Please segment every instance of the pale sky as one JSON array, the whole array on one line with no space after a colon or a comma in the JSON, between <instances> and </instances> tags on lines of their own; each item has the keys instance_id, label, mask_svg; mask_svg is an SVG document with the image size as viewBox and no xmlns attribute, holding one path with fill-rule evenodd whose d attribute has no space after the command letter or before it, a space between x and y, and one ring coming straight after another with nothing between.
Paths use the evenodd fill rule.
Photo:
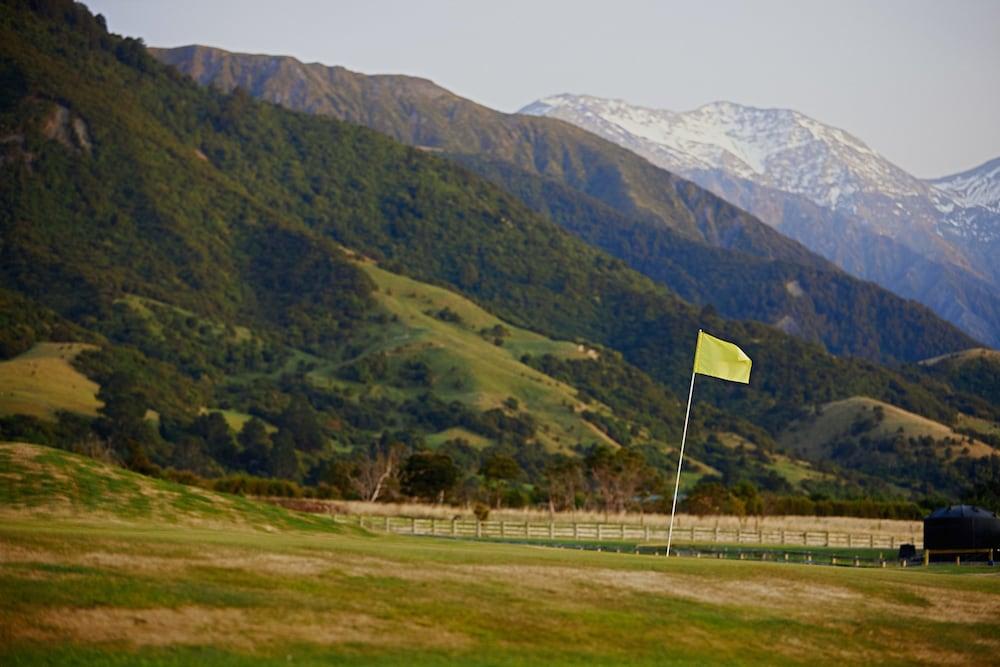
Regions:
<instances>
[{"instance_id":1,"label":"pale sky","mask_svg":"<svg viewBox=\"0 0 1000 667\"><path fill-rule=\"evenodd\" d=\"M900 166L924 178L965 170L1000 155L1000 0L688 0L681 2L626 0L599 2L591 0L357 0L84 0L93 12L104 14L112 32L143 38L149 45L170 47L198 43L234 51L284 55L368 73L399 73L429 78L460 95L502 111L514 111L542 96L565 92L611 97L651 107L685 111L711 101L726 100L755 106L791 108L851 132Z\"/></svg>"}]
</instances>

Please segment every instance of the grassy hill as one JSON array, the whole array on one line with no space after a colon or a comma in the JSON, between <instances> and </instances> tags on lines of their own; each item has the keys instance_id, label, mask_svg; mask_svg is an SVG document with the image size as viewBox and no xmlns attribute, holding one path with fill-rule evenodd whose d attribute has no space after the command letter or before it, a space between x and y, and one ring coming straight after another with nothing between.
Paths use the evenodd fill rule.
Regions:
<instances>
[{"instance_id":1,"label":"grassy hill","mask_svg":"<svg viewBox=\"0 0 1000 667\"><path fill-rule=\"evenodd\" d=\"M85 343L37 343L28 351L6 361L0 361L0 415L25 414L52 419L59 410L95 417L102 404L96 397L99 386L72 366L71 361L81 352L96 347Z\"/></svg>"},{"instance_id":2,"label":"grassy hill","mask_svg":"<svg viewBox=\"0 0 1000 667\"><path fill-rule=\"evenodd\" d=\"M990 436L981 434L977 428L969 429L968 416L959 422L962 431L870 398L853 397L817 407L814 414L792 423L778 438L779 447L785 452L824 466L835 465L849 477L853 474L866 477L872 489L884 484L882 493L916 492L930 484L940 490L951 488L955 492L992 467L997 459L997 449L986 441Z\"/></svg>"},{"instance_id":3,"label":"grassy hill","mask_svg":"<svg viewBox=\"0 0 1000 667\"><path fill-rule=\"evenodd\" d=\"M432 385L436 396L445 401L459 401L479 410L501 409L513 397L517 409L524 410L543 426L538 438L549 450L565 450L578 443L618 444L579 415L586 408L611 413L606 406L581 404L575 388L541 373L519 361L523 355L553 354L561 358L588 358L599 353L582 345L555 341L504 322L457 294L388 272L369 262L362 266L377 286L376 299L395 318L394 322L371 333L377 342L351 363L357 363L372 355L385 355L390 375L394 366L417 360L426 363L433 377ZM413 397L426 388L395 389L370 380L365 384L353 383L358 392L386 391L401 397ZM314 372L310 377L337 383L333 373Z\"/></svg>"},{"instance_id":4,"label":"grassy hill","mask_svg":"<svg viewBox=\"0 0 1000 667\"><path fill-rule=\"evenodd\" d=\"M294 513L275 506L249 501L241 497L221 494L198 488L150 478L92 458L27 443L0 442L0 475L5 480L0 492L0 522L43 520L53 522L72 520L93 524L122 524L161 526L176 526L272 532L280 528L335 532L343 529L332 524L327 517Z\"/></svg>"},{"instance_id":5,"label":"grassy hill","mask_svg":"<svg viewBox=\"0 0 1000 667\"><path fill-rule=\"evenodd\" d=\"M39 448L0 444L1 493L0 516L0 658L5 664L304 665L524 665L641 665L727 663L774 665L904 662L988 663L998 650L1000 581L981 572L959 575L951 568L859 569L707 559L655 557L372 534L267 507L168 485ZM36 503L31 494L37 485L61 489L67 499L50 495Z\"/></svg>"},{"instance_id":6,"label":"grassy hill","mask_svg":"<svg viewBox=\"0 0 1000 667\"><path fill-rule=\"evenodd\" d=\"M794 423L779 437L779 441L784 447L813 459L823 458L837 440L846 436L866 436L874 441L899 435L907 439L929 438L940 445L941 455L945 456L946 443L950 440L955 451L968 447L968 456L976 458L986 457L995 453L992 447L970 437L961 435L948 426L879 401L863 397L854 397L821 406L813 417Z\"/></svg>"}]
</instances>

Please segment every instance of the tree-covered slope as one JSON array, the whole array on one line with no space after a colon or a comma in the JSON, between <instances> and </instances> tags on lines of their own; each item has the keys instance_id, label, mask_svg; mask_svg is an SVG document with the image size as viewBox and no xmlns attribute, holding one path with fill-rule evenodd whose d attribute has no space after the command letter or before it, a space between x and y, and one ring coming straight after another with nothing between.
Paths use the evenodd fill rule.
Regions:
<instances>
[{"instance_id":1,"label":"tree-covered slope","mask_svg":"<svg viewBox=\"0 0 1000 667\"><path fill-rule=\"evenodd\" d=\"M43 22L17 10L4 16L2 56L8 77L21 83L3 107L4 133L20 136L4 166L4 283L74 318L103 317L101 309L127 292L158 299L208 315L250 322L294 342L322 348L365 312L370 284L326 238L354 248L418 279L453 285L508 320L564 338L583 337L617 349L658 378L677 388L684 385L699 324L744 343L757 363L760 392L719 390L754 405L747 416L860 393L909 403L903 407L941 412L946 410L930 396L870 364L833 358L814 347L761 325L732 323L705 315L616 260L582 243L508 194L444 160L401 145L360 127L282 110L238 93L226 96L202 89L149 58L139 43L109 36L93 25ZM86 129L89 147L79 146L47 128L61 117Z\"/></svg>"},{"instance_id":2,"label":"tree-covered slope","mask_svg":"<svg viewBox=\"0 0 1000 667\"><path fill-rule=\"evenodd\" d=\"M976 342L926 309L851 277L741 211L688 182L656 168L634 154L577 128L547 118L502 114L461 98L425 80L401 76L365 76L337 67L304 64L292 58L231 53L207 47L195 46L153 50L154 55L200 81L226 91L238 89L289 108L361 123L410 144L438 151L497 183L577 235L696 303L710 304L726 317L768 322L805 339L822 343L830 351L884 361L921 359L931 350L962 349Z\"/></svg>"},{"instance_id":3,"label":"tree-covered slope","mask_svg":"<svg viewBox=\"0 0 1000 667\"><path fill-rule=\"evenodd\" d=\"M535 177L504 162L468 156L455 156L456 160L501 185L537 211L543 213L579 237L626 262L631 267L669 287L690 302L715 308L723 317L761 320L796 336L822 344L832 353L887 360L911 360L920 358L920 352L949 346L962 339L967 346L974 342L943 323L926 307L903 299L874 285L852 278L843 272L782 260L765 259L687 239L649 217L627 217L597 200L552 179Z\"/></svg>"},{"instance_id":4,"label":"tree-covered slope","mask_svg":"<svg viewBox=\"0 0 1000 667\"><path fill-rule=\"evenodd\" d=\"M38 340L85 341L100 347L79 356L75 366L100 386L101 416L92 425L72 417L53 426L0 422L0 437L38 429L39 439L95 435L111 440L138 470L152 462L212 475L239 470L315 482L337 480L336 453L396 441L418 449L429 437L454 428L472 429L506 452L526 453L519 465L539 468L530 457L548 439L522 413L521 404L537 400L527 391L500 408L453 401L460 373L422 353L388 361L389 379L375 377L381 366L361 363L389 332L412 335L416 329L399 324L409 292L391 296L350 254L357 250L397 276L445 287L512 325L599 351L599 357L552 369L548 377L591 396L589 423L615 442L664 443L675 434L698 327L739 342L756 362L751 387L703 381L695 417L702 430L737 432L762 444L810 406L854 395L869 395L934 419L953 421L955 407L915 380L865 361L836 358L818 347L759 323L730 321L695 306L568 232L495 185L448 160L401 144L364 127L289 111L247 96L206 90L149 57L139 42L110 35L81 5L55 0L43 3L9 2L0 15L0 73L6 83L0 105L0 193L0 278L4 350L13 357ZM527 376L553 361L526 349L516 361ZM199 414L201 408L222 408L247 424L235 441L221 414ZM453 324L454 312L427 306L434 320ZM567 440L589 426L577 422L557 435ZM649 408L639 412L619 399L632 395Z\"/></svg>"}]
</instances>

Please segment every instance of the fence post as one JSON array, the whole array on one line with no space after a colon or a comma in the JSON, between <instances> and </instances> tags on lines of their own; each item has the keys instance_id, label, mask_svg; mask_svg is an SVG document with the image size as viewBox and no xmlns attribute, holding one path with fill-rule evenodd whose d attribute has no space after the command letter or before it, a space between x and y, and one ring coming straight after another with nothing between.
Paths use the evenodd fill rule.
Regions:
<instances>
[{"instance_id":1,"label":"fence post","mask_svg":"<svg viewBox=\"0 0 1000 667\"><path fill-rule=\"evenodd\" d=\"M452 517L454 518L451 521L451 534L452 536L456 536L457 532L456 525L456 518Z\"/></svg>"},{"instance_id":2,"label":"fence post","mask_svg":"<svg viewBox=\"0 0 1000 667\"><path fill-rule=\"evenodd\" d=\"M826 531L825 536L825 546L829 547L830 545L830 531Z\"/></svg>"},{"instance_id":3,"label":"fence post","mask_svg":"<svg viewBox=\"0 0 1000 667\"><path fill-rule=\"evenodd\" d=\"M620 541L624 541L625 539L625 525L626 524L623 523L619 524L620 532Z\"/></svg>"},{"instance_id":4,"label":"fence post","mask_svg":"<svg viewBox=\"0 0 1000 667\"><path fill-rule=\"evenodd\" d=\"M602 541L603 537L602 532L602 524L598 523L597 526L597 539L598 541Z\"/></svg>"},{"instance_id":5,"label":"fence post","mask_svg":"<svg viewBox=\"0 0 1000 667\"><path fill-rule=\"evenodd\" d=\"M645 526L644 527L644 541L649 541L650 539L650 529L648 525L647 525Z\"/></svg>"},{"instance_id":6,"label":"fence post","mask_svg":"<svg viewBox=\"0 0 1000 667\"><path fill-rule=\"evenodd\" d=\"M782 528L780 534L780 538L782 546L786 543L785 530L786 529Z\"/></svg>"},{"instance_id":7,"label":"fence post","mask_svg":"<svg viewBox=\"0 0 1000 667\"><path fill-rule=\"evenodd\" d=\"M853 547L852 540L852 534L849 532L847 536L848 547L851 548Z\"/></svg>"},{"instance_id":8,"label":"fence post","mask_svg":"<svg viewBox=\"0 0 1000 667\"><path fill-rule=\"evenodd\" d=\"M436 535L436 519L432 517L431 520L431 536Z\"/></svg>"},{"instance_id":9,"label":"fence post","mask_svg":"<svg viewBox=\"0 0 1000 667\"><path fill-rule=\"evenodd\" d=\"M714 533L713 540L714 544L719 542L719 529L717 524L714 529Z\"/></svg>"},{"instance_id":10,"label":"fence post","mask_svg":"<svg viewBox=\"0 0 1000 667\"><path fill-rule=\"evenodd\" d=\"M578 524L575 520L572 525L573 527L573 539L576 540L578 539Z\"/></svg>"},{"instance_id":11,"label":"fence post","mask_svg":"<svg viewBox=\"0 0 1000 667\"><path fill-rule=\"evenodd\" d=\"M505 521L501 519L500 524L500 534L501 538L506 536L505 525Z\"/></svg>"},{"instance_id":12,"label":"fence post","mask_svg":"<svg viewBox=\"0 0 1000 667\"><path fill-rule=\"evenodd\" d=\"M411 517L411 534L416 534L415 523L416 519L413 517Z\"/></svg>"},{"instance_id":13,"label":"fence post","mask_svg":"<svg viewBox=\"0 0 1000 667\"><path fill-rule=\"evenodd\" d=\"M482 538L482 532L481 521L477 516L475 526L475 534L476 538Z\"/></svg>"}]
</instances>

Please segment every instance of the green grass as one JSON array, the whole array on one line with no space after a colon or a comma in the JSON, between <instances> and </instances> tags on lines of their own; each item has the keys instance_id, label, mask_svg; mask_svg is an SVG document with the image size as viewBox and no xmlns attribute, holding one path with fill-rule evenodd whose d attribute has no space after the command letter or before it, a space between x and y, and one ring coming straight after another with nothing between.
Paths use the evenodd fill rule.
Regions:
<instances>
[{"instance_id":1,"label":"green grass","mask_svg":"<svg viewBox=\"0 0 1000 667\"><path fill-rule=\"evenodd\" d=\"M953 577L951 568L894 570L839 568L587 552L498 543L377 535L224 496L190 491L218 508L192 504L180 522L181 489L43 448L0 445L0 474L6 482L0 504L0 665L289 665L507 665L820 664L990 663L1000 647L1000 577L981 568ZM149 487L173 497L165 509L131 503ZM66 493L83 503L66 512ZM257 518L265 516L272 530L260 530Z\"/></svg>"},{"instance_id":2,"label":"green grass","mask_svg":"<svg viewBox=\"0 0 1000 667\"><path fill-rule=\"evenodd\" d=\"M836 479L834 475L817 470L808 461L796 459L780 453L769 453L770 462L764 466L775 472L794 486L798 486L803 480L831 480ZM722 433L718 435L720 441L726 446L734 449L739 446L751 451L755 450L758 446L735 433Z\"/></svg>"},{"instance_id":3,"label":"green grass","mask_svg":"<svg viewBox=\"0 0 1000 667\"><path fill-rule=\"evenodd\" d=\"M523 411L532 415L540 425L538 439L550 450L564 449L579 443L614 443L580 416L583 406L577 397L578 390L519 362L524 354L539 355L550 354L563 358L583 358L598 352L571 342L552 340L541 335L506 323L454 292L414 280L382 269L372 262L362 261L357 264L376 282L379 305L396 319L387 325L380 325L370 333L373 342L361 357L382 353L387 356L391 373L406 361L418 360L428 364L433 374L433 393L442 400L460 402L479 410L498 408L509 398L515 398ZM337 378L336 365L320 363L309 377L319 385L346 387L371 395L386 395L398 399L411 398L428 390L424 387L402 388L383 382L357 384ZM496 345L492 337L480 332L499 325L508 331L501 345ZM459 321L445 321L435 315L446 308L456 314ZM479 446L487 446L488 441L459 434ZM605 405L591 404L587 409L610 413ZM446 436L431 437L432 442L443 442Z\"/></svg>"},{"instance_id":4,"label":"green grass","mask_svg":"<svg viewBox=\"0 0 1000 667\"><path fill-rule=\"evenodd\" d=\"M921 661L990 662L1000 625L985 607L1000 605L1000 580L995 576L951 576L937 572L864 570L580 552L507 545L289 530L273 534L169 527L93 526L6 521L0 523L0 542L11 554L0 567L0 659L6 664L180 664L196 660L214 664L273 664L291 659L298 664L694 664L716 661L750 664L823 664ZM947 614L975 604L956 622Z\"/></svg>"},{"instance_id":5,"label":"green grass","mask_svg":"<svg viewBox=\"0 0 1000 667\"><path fill-rule=\"evenodd\" d=\"M290 512L278 507L249 501L242 497L216 493L202 489L149 478L82 456L40 446L20 443L0 443L0 506L7 515L39 517L55 520L83 516L96 520L153 522L166 525L239 525L253 530L268 531L284 528L295 528L326 531L344 530L343 526L335 526L328 517Z\"/></svg>"}]
</instances>

